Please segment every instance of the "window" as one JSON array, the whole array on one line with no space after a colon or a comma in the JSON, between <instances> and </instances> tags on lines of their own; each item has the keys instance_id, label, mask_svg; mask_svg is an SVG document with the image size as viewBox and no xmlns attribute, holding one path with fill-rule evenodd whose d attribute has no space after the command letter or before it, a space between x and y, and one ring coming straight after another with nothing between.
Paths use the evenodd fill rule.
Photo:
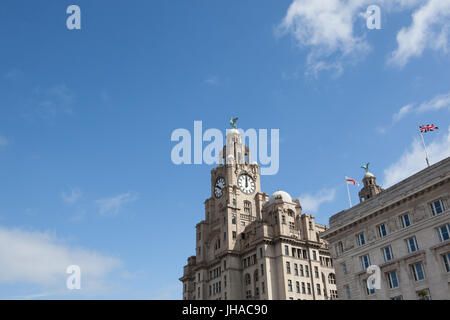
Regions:
<instances>
[{"instance_id":1,"label":"window","mask_svg":"<svg viewBox=\"0 0 450 320\"><path fill-rule=\"evenodd\" d=\"M260 258L263 258L264 256L263 249L261 246L260 251Z\"/></svg>"},{"instance_id":2,"label":"window","mask_svg":"<svg viewBox=\"0 0 450 320\"><path fill-rule=\"evenodd\" d=\"M317 254L315 250L312 251L313 256L313 260L317 260Z\"/></svg>"},{"instance_id":3,"label":"window","mask_svg":"<svg viewBox=\"0 0 450 320\"><path fill-rule=\"evenodd\" d=\"M303 255L303 259L308 259L308 257L307 250L302 250Z\"/></svg>"},{"instance_id":4,"label":"window","mask_svg":"<svg viewBox=\"0 0 450 320\"><path fill-rule=\"evenodd\" d=\"M446 225L441 226L437 228L437 230L440 242L443 242L449 239L450 237L450 224L446 224Z\"/></svg>"},{"instance_id":5,"label":"window","mask_svg":"<svg viewBox=\"0 0 450 320\"><path fill-rule=\"evenodd\" d=\"M366 244L365 239L364 233L361 233L357 235L357 242L359 246L362 246Z\"/></svg>"},{"instance_id":6,"label":"window","mask_svg":"<svg viewBox=\"0 0 450 320\"><path fill-rule=\"evenodd\" d=\"M390 299L392 300L403 300L403 296L401 295L397 296L395 296Z\"/></svg>"},{"instance_id":7,"label":"window","mask_svg":"<svg viewBox=\"0 0 450 320\"><path fill-rule=\"evenodd\" d=\"M405 214L400 217L403 229L404 228L409 227L411 224L410 219L408 214Z\"/></svg>"},{"instance_id":8,"label":"window","mask_svg":"<svg viewBox=\"0 0 450 320\"><path fill-rule=\"evenodd\" d=\"M330 299L333 300L337 299L338 297L337 290L330 290Z\"/></svg>"},{"instance_id":9,"label":"window","mask_svg":"<svg viewBox=\"0 0 450 320\"><path fill-rule=\"evenodd\" d=\"M297 280L296 282L296 292L299 293L300 293L300 284Z\"/></svg>"},{"instance_id":10,"label":"window","mask_svg":"<svg viewBox=\"0 0 450 320\"><path fill-rule=\"evenodd\" d=\"M336 281L335 274L331 273L328 275L328 283L331 284L336 284Z\"/></svg>"},{"instance_id":11,"label":"window","mask_svg":"<svg viewBox=\"0 0 450 320\"><path fill-rule=\"evenodd\" d=\"M236 216L232 216L232 224L236 224Z\"/></svg>"},{"instance_id":12,"label":"window","mask_svg":"<svg viewBox=\"0 0 450 320\"><path fill-rule=\"evenodd\" d=\"M306 277L309 277L309 269L308 265L305 265L305 273Z\"/></svg>"},{"instance_id":13,"label":"window","mask_svg":"<svg viewBox=\"0 0 450 320\"><path fill-rule=\"evenodd\" d=\"M346 295L347 300L350 300L351 298L350 289L349 285L345 285L344 287Z\"/></svg>"},{"instance_id":14,"label":"window","mask_svg":"<svg viewBox=\"0 0 450 320\"><path fill-rule=\"evenodd\" d=\"M375 294L375 288L373 287L369 289L366 283L367 279L366 281L363 281L363 287L364 285L366 289L366 293L367 295L371 295Z\"/></svg>"},{"instance_id":15,"label":"window","mask_svg":"<svg viewBox=\"0 0 450 320\"><path fill-rule=\"evenodd\" d=\"M292 292L292 280L288 280L288 291L291 292Z\"/></svg>"},{"instance_id":16,"label":"window","mask_svg":"<svg viewBox=\"0 0 450 320\"><path fill-rule=\"evenodd\" d=\"M290 262L286 262L286 268L287 274L290 274L291 272L290 266Z\"/></svg>"},{"instance_id":17,"label":"window","mask_svg":"<svg viewBox=\"0 0 450 320\"><path fill-rule=\"evenodd\" d=\"M236 239L237 233L236 235L236 231L233 231L232 234L233 239Z\"/></svg>"},{"instance_id":18,"label":"window","mask_svg":"<svg viewBox=\"0 0 450 320\"><path fill-rule=\"evenodd\" d=\"M235 198L233 198L232 201L233 207L236 207L237 206L237 202Z\"/></svg>"},{"instance_id":19,"label":"window","mask_svg":"<svg viewBox=\"0 0 450 320\"><path fill-rule=\"evenodd\" d=\"M294 264L294 275L297 276L298 276L298 265L296 264Z\"/></svg>"},{"instance_id":20,"label":"window","mask_svg":"<svg viewBox=\"0 0 450 320\"><path fill-rule=\"evenodd\" d=\"M263 295L265 292L265 284L263 281L261 284L261 289Z\"/></svg>"},{"instance_id":21,"label":"window","mask_svg":"<svg viewBox=\"0 0 450 320\"><path fill-rule=\"evenodd\" d=\"M436 200L430 204L432 211L433 215L437 215L443 212L444 211L444 207L443 204L441 200Z\"/></svg>"},{"instance_id":22,"label":"window","mask_svg":"<svg viewBox=\"0 0 450 320\"><path fill-rule=\"evenodd\" d=\"M201 240L201 232L199 232L198 235L198 240Z\"/></svg>"},{"instance_id":23,"label":"window","mask_svg":"<svg viewBox=\"0 0 450 320\"><path fill-rule=\"evenodd\" d=\"M282 224L286 224L286 222L285 215L282 215Z\"/></svg>"},{"instance_id":24,"label":"window","mask_svg":"<svg viewBox=\"0 0 450 320\"><path fill-rule=\"evenodd\" d=\"M389 246L382 249L381 248L383 255L385 263L386 262L391 261L394 257L392 252L392 248L393 247Z\"/></svg>"},{"instance_id":25,"label":"window","mask_svg":"<svg viewBox=\"0 0 450 320\"><path fill-rule=\"evenodd\" d=\"M385 224L382 224L377 227L378 233L378 234L380 237L384 237L387 236L387 229Z\"/></svg>"},{"instance_id":26,"label":"window","mask_svg":"<svg viewBox=\"0 0 450 320\"><path fill-rule=\"evenodd\" d=\"M392 272L388 272L387 275L388 284L390 289L397 288L399 285L398 281L397 272L395 271L390 271Z\"/></svg>"},{"instance_id":27,"label":"window","mask_svg":"<svg viewBox=\"0 0 450 320\"><path fill-rule=\"evenodd\" d=\"M345 275L349 274L348 273L347 268L345 263L343 263L341 264L343 273Z\"/></svg>"},{"instance_id":28,"label":"window","mask_svg":"<svg viewBox=\"0 0 450 320\"><path fill-rule=\"evenodd\" d=\"M450 253L445 253L447 254L443 255L442 256L443 259L446 272L450 272Z\"/></svg>"},{"instance_id":29,"label":"window","mask_svg":"<svg viewBox=\"0 0 450 320\"><path fill-rule=\"evenodd\" d=\"M430 291L428 288L416 292L417 298L420 300L431 300L431 296Z\"/></svg>"},{"instance_id":30,"label":"window","mask_svg":"<svg viewBox=\"0 0 450 320\"><path fill-rule=\"evenodd\" d=\"M264 276L264 264L261 264L261 275Z\"/></svg>"},{"instance_id":31,"label":"window","mask_svg":"<svg viewBox=\"0 0 450 320\"><path fill-rule=\"evenodd\" d=\"M344 248L343 243L342 241L339 241L337 245L337 250L338 254L342 254L344 252Z\"/></svg>"},{"instance_id":32,"label":"window","mask_svg":"<svg viewBox=\"0 0 450 320\"><path fill-rule=\"evenodd\" d=\"M318 268L316 265L314 268L315 277L318 278L319 278L319 273Z\"/></svg>"},{"instance_id":33,"label":"window","mask_svg":"<svg viewBox=\"0 0 450 320\"><path fill-rule=\"evenodd\" d=\"M304 274L303 265L300 264L299 266L300 272L300 276L302 276L303 278Z\"/></svg>"},{"instance_id":34,"label":"window","mask_svg":"<svg viewBox=\"0 0 450 320\"><path fill-rule=\"evenodd\" d=\"M365 255L360 257L362 267L364 270L368 268L371 264L370 263L370 259L369 255Z\"/></svg>"},{"instance_id":35,"label":"window","mask_svg":"<svg viewBox=\"0 0 450 320\"><path fill-rule=\"evenodd\" d=\"M406 238L407 249L408 247L408 252L411 253L417 251L418 249L417 241L415 236L412 237L407 239Z\"/></svg>"},{"instance_id":36,"label":"window","mask_svg":"<svg viewBox=\"0 0 450 320\"><path fill-rule=\"evenodd\" d=\"M320 284L317 284L316 287L317 291L317 295L321 295L321 291Z\"/></svg>"},{"instance_id":37,"label":"window","mask_svg":"<svg viewBox=\"0 0 450 320\"><path fill-rule=\"evenodd\" d=\"M244 227L245 225L245 221L241 220L241 226Z\"/></svg>"},{"instance_id":38,"label":"window","mask_svg":"<svg viewBox=\"0 0 450 320\"><path fill-rule=\"evenodd\" d=\"M416 263L411 266L412 271L415 281L419 281L425 279L425 275L424 270L422 263Z\"/></svg>"},{"instance_id":39,"label":"window","mask_svg":"<svg viewBox=\"0 0 450 320\"><path fill-rule=\"evenodd\" d=\"M291 253L292 251L292 256L295 257L296 249L297 248L292 248Z\"/></svg>"},{"instance_id":40,"label":"window","mask_svg":"<svg viewBox=\"0 0 450 320\"><path fill-rule=\"evenodd\" d=\"M295 229L295 223L293 222L289 222L289 228L291 229Z\"/></svg>"},{"instance_id":41,"label":"window","mask_svg":"<svg viewBox=\"0 0 450 320\"><path fill-rule=\"evenodd\" d=\"M244 201L244 213L248 215L252 214L251 213L251 211L250 202L246 201Z\"/></svg>"},{"instance_id":42,"label":"window","mask_svg":"<svg viewBox=\"0 0 450 320\"><path fill-rule=\"evenodd\" d=\"M227 285L227 277L228 276L224 275L224 285L225 289Z\"/></svg>"},{"instance_id":43,"label":"window","mask_svg":"<svg viewBox=\"0 0 450 320\"><path fill-rule=\"evenodd\" d=\"M199 299L201 298L200 295L200 287L198 287L197 290L197 295Z\"/></svg>"},{"instance_id":44,"label":"window","mask_svg":"<svg viewBox=\"0 0 450 320\"><path fill-rule=\"evenodd\" d=\"M251 295L251 290L247 290L246 293L246 298L249 299L251 298L252 294Z\"/></svg>"},{"instance_id":45,"label":"window","mask_svg":"<svg viewBox=\"0 0 450 320\"><path fill-rule=\"evenodd\" d=\"M305 294L306 293L306 289L305 284L306 283L302 282L302 294Z\"/></svg>"},{"instance_id":46,"label":"window","mask_svg":"<svg viewBox=\"0 0 450 320\"><path fill-rule=\"evenodd\" d=\"M307 292L310 296L311 292L311 284L309 283L307 283Z\"/></svg>"},{"instance_id":47,"label":"window","mask_svg":"<svg viewBox=\"0 0 450 320\"><path fill-rule=\"evenodd\" d=\"M226 241L227 235L227 234L225 231L224 234L223 240Z\"/></svg>"},{"instance_id":48,"label":"window","mask_svg":"<svg viewBox=\"0 0 450 320\"><path fill-rule=\"evenodd\" d=\"M250 285L251 283L251 279L250 274L246 273L245 276L245 283L246 285Z\"/></svg>"}]
</instances>

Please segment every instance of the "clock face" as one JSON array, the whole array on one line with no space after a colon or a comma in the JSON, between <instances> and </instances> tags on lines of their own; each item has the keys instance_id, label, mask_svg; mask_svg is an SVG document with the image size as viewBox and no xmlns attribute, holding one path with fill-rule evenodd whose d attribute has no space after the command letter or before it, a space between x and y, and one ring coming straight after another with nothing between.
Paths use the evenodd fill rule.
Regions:
<instances>
[{"instance_id":1,"label":"clock face","mask_svg":"<svg viewBox=\"0 0 450 320\"><path fill-rule=\"evenodd\" d=\"M220 198L223 194L223 189L225 188L226 184L225 178L221 177L218 177L214 186L214 194L216 198Z\"/></svg>"},{"instance_id":2,"label":"clock face","mask_svg":"<svg viewBox=\"0 0 450 320\"><path fill-rule=\"evenodd\" d=\"M239 176L238 181L238 186L242 192L246 194L250 194L254 192L255 190L255 183L252 177L251 177L247 174L243 174Z\"/></svg>"}]
</instances>

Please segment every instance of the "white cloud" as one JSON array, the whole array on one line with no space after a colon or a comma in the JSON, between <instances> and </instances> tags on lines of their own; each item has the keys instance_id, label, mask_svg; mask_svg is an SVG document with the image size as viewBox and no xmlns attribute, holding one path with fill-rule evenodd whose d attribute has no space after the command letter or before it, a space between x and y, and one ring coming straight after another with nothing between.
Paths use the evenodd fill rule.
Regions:
<instances>
[{"instance_id":1,"label":"white cloud","mask_svg":"<svg viewBox=\"0 0 450 320\"><path fill-rule=\"evenodd\" d=\"M6 147L9 143L8 139L6 137L2 136L0 136L0 147Z\"/></svg>"},{"instance_id":2,"label":"white cloud","mask_svg":"<svg viewBox=\"0 0 450 320\"><path fill-rule=\"evenodd\" d=\"M319 207L322 203L329 202L333 201L335 198L335 189L323 189L313 195L311 194L305 194L300 196L299 199L303 210L307 212L317 212L319 208Z\"/></svg>"},{"instance_id":3,"label":"white cloud","mask_svg":"<svg viewBox=\"0 0 450 320\"><path fill-rule=\"evenodd\" d=\"M402 107L398 112L393 115L393 122L397 122L400 120L412 111L413 107L412 103L407 105Z\"/></svg>"},{"instance_id":4,"label":"white cloud","mask_svg":"<svg viewBox=\"0 0 450 320\"><path fill-rule=\"evenodd\" d=\"M383 187L389 187L400 181L425 168L426 168L425 152L419 137L417 137L411 145L409 149L405 150L399 159L384 170L384 180ZM435 163L450 156L450 126L447 133L440 139L436 139L430 143L427 144L427 149L431 164ZM429 133L431 135L437 133Z\"/></svg>"},{"instance_id":5,"label":"white cloud","mask_svg":"<svg viewBox=\"0 0 450 320\"><path fill-rule=\"evenodd\" d=\"M219 78L216 76L212 76L208 78L204 81L208 84L213 85L217 85L219 82Z\"/></svg>"},{"instance_id":6,"label":"white cloud","mask_svg":"<svg viewBox=\"0 0 450 320\"><path fill-rule=\"evenodd\" d=\"M114 197L107 198L96 200L96 204L99 206L99 210L100 214L108 215L113 214L117 214L123 206L127 203L133 202L133 201L137 200L137 196L129 192L127 193L120 194Z\"/></svg>"},{"instance_id":7,"label":"white cloud","mask_svg":"<svg viewBox=\"0 0 450 320\"><path fill-rule=\"evenodd\" d=\"M77 202L82 196L82 193L79 188L71 188L70 194L67 194L64 192L61 193L61 196L64 202L65 202L68 204L73 204Z\"/></svg>"},{"instance_id":8,"label":"white cloud","mask_svg":"<svg viewBox=\"0 0 450 320\"><path fill-rule=\"evenodd\" d=\"M440 50L447 52L448 39L450 27L450 1L442 0L428 0L425 4L415 11L412 16L412 22L410 26L401 29L397 35L397 41L398 47L392 54L389 61L392 64L401 67L405 66L412 57L420 57L425 49Z\"/></svg>"},{"instance_id":9,"label":"white cloud","mask_svg":"<svg viewBox=\"0 0 450 320\"><path fill-rule=\"evenodd\" d=\"M55 237L48 233L26 231L18 229L9 229L0 226L0 283L28 284L33 286L38 285L45 291L53 293L39 293L35 296L70 293L66 286L67 275L66 270L69 265L78 265L81 269L81 290L75 290L82 294L92 294L104 289L106 276L122 265L122 261L83 248L71 247Z\"/></svg>"},{"instance_id":10,"label":"white cloud","mask_svg":"<svg viewBox=\"0 0 450 320\"><path fill-rule=\"evenodd\" d=\"M450 93L446 93L448 94L439 95L435 97L429 101L422 103L417 109L418 112L435 111L442 109L448 109L450 112Z\"/></svg>"}]
</instances>

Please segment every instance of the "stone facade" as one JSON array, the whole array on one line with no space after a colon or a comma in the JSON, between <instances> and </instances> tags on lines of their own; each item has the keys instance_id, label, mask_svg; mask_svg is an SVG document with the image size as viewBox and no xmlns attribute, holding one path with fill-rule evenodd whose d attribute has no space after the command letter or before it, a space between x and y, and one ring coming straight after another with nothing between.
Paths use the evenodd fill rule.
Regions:
<instances>
[{"instance_id":1,"label":"stone facade","mask_svg":"<svg viewBox=\"0 0 450 320\"><path fill-rule=\"evenodd\" d=\"M302 209L298 199L292 199L286 192L277 191L270 197L261 191L259 168L257 164L251 163L249 149L242 144L242 137L238 130L233 129L227 135L227 144L222 153L223 163L211 171L211 197L205 201L205 219L196 225L196 255L188 258L188 262L180 279L183 283L183 299L319 299L337 298L334 270L327 243L319 237L320 233L326 230L326 226L316 224L312 215L302 213Z\"/></svg>"},{"instance_id":2,"label":"stone facade","mask_svg":"<svg viewBox=\"0 0 450 320\"><path fill-rule=\"evenodd\" d=\"M369 173L364 178L364 187L360 194L361 203L347 210L342 211L330 217L330 228L320 236L329 242L331 254L335 265L339 299L417 299L421 298L442 299L450 299L450 214L450 158L446 158L385 190L378 187L374 176ZM379 267L380 289L368 290L366 282L369 275L365 269L372 264Z\"/></svg>"}]
</instances>

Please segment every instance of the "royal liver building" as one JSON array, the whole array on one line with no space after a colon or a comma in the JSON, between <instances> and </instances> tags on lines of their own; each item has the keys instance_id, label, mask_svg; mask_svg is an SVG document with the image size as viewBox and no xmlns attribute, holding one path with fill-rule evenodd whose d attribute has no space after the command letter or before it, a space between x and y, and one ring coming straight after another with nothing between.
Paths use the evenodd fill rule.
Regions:
<instances>
[{"instance_id":1,"label":"royal liver building","mask_svg":"<svg viewBox=\"0 0 450 320\"><path fill-rule=\"evenodd\" d=\"M242 143L242 136L238 130L233 129L228 132L222 154L223 163L211 171L211 197L205 201L205 219L196 224L196 254L188 258L181 280L183 284L183 299L317 299L319 300L337 298L334 270L327 243L318 237L328 227L316 224L312 215L303 213L299 200L291 198L287 192L277 191L270 197L261 191L259 165L250 162L249 148Z\"/></svg>"}]
</instances>

